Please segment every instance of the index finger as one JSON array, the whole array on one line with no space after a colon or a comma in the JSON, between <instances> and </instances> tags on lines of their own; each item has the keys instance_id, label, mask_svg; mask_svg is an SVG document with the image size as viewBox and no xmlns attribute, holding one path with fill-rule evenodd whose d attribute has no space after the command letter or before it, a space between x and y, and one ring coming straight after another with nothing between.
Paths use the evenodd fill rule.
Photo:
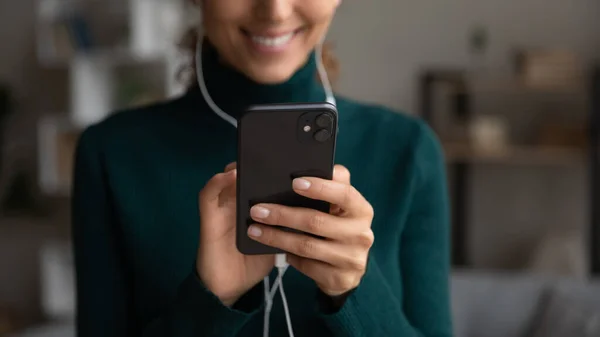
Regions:
<instances>
[{"instance_id":1,"label":"index finger","mask_svg":"<svg viewBox=\"0 0 600 337\"><path fill-rule=\"evenodd\" d=\"M340 207L347 212L357 215L363 215L370 214L372 209L368 201L352 185L343 183L336 181L328 180L312 177L295 178L292 185L295 192L301 195L312 199L325 201Z\"/></svg>"}]
</instances>

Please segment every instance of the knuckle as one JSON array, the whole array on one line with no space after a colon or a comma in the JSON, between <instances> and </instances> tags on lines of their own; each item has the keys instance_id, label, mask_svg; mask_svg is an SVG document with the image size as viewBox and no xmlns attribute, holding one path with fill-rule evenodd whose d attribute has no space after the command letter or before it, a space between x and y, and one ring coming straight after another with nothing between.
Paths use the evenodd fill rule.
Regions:
<instances>
[{"instance_id":1,"label":"knuckle","mask_svg":"<svg viewBox=\"0 0 600 337\"><path fill-rule=\"evenodd\" d=\"M320 182L322 183L318 184L317 192L319 195L323 195L329 187L329 183L327 182Z\"/></svg>"},{"instance_id":2,"label":"knuckle","mask_svg":"<svg viewBox=\"0 0 600 337\"><path fill-rule=\"evenodd\" d=\"M299 241L297 249L299 255L307 257L309 256L313 256L315 252L316 248L316 246L313 239L309 238L304 238Z\"/></svg>"},{"instance_id":3,"label":"knuckle","mask_svg":"<svg viewBox=\"0 0 600 337\"><path fill-rule=\"evenodd\" d=\"M320 233L322 230L325 224L325 217L321 214L317 212L314 212L313 214L309 216L309 220L307 224L307 228L309 232L314 233Z\"/></svg>"},{"instance_id":4,"label":"knuckle","mask_svg":"<svg viewBox=\"0 0 600 337\"><path fill-rule=\"evenodd\" d=\"M357 270L360 271L364 269L365 267L365 259L360 256L353 256L355 257L350 257L347 262L348 267L353 270Z\"/></svg>"},{"instance_id":5,"label":"knuckle","mask_svg":"<svg viewBox=\"0 0 600 337\"><path fill-rule=\"evenodd\" d=\"M374 242L374 235L373 231L370 229L360 233L357 237L358 244L362 247L364 247L371 248Z\"/></svg>"},{"instance_id":6,"label":"knuckle","mask_svg":"<svg viewBox=\"0 0 600 337\"><path fill-rule=\"evenodd\" d=\"M354 283L353 278L348 275L344 273L335 273L333 277L332 278L331 287L336 290L346 290L352 288Z\"/></svg>"},{"instance_id":7,"label":"knuckle","mask_svg":"<svg viewBox=\"0 0 600 337\"><path fill-rule=\"evenodd\" d=\"M277 225L281 225L284 217L283 213L282 215L282 210L277 207L273 207L270 209L270 213L267 219L272 223Z\"/></svg>"}]
</instances>

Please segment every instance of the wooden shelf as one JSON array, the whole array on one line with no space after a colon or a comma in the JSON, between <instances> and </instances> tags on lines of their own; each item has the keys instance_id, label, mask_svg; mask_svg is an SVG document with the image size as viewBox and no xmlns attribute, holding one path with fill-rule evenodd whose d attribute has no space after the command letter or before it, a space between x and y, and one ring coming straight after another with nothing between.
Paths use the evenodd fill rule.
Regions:
<instances>
[{"instance_id":1,"label":"wooden shelf","mask_svg":"<svg viewBox=\"0 0 600 337\"><path fill-rule=\"evenodd\" d=\"M460 86L450 86L450 92L457 94L490 95L550 95L584 97L588 94L585 79L559 82L561 81L542 83L535 83L515 75L485 74L470 75L466 74L461 78L465 81L466 87Z\"/></svg>"},{"instance_id":2,"label":"wooden shelf","mask_svg":"<svg viewBox=\"0 0 600 337\"><path fill-rule=\"evenodd\" d=\"M71 67L73 63L79 59L87 59L96 62L101 62L107 64L118 66L124 66L146 64L167 62L169 57L166 52L164 53L158 53L149 55L139 54L126 47L114 48L96 49L89 52L83 52L66 57L50 56L39 55L39 61L42 66L49 68L66 68Z\"/></svg>"},{"instance_id":3,"label":"wooden shelf","mask_svg":"<svg viewBox=\"0 0 600 337\"><path fill-rule=\"evenodd\" d=\"M447 162L452 163L461 162L477 164L492 164L525 165L536 166L540 165L563 166L582 164L586 157L586 150L581 148L550 146L510 146L505 149L496 151L485 151L477 149L471 145L462 143L447 142L443 142Z\"/></svg>"}]
</instances>

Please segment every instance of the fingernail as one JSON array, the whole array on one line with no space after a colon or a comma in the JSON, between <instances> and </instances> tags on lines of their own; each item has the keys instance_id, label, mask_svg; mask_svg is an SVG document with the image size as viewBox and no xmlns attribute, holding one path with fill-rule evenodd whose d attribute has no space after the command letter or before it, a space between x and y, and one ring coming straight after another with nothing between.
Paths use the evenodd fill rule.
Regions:
<instances>
[{"instance_id":1,"label":"fingernail","mask_svg":"<svg viewBox=\"0 0 600 337\"><path fill-rule=\"evenodd\" d=\"M311 184L308 180L307 180L299 178L293 180L293 188L299 190L307 190L310 188Z\"/></svg>"},{"instance_id":2,"label":"fingernail","mask_svg":"<svg viewBox=\"0 0 600 337\"><path fill-rule=\"evenodd\" d=\"M253 218L263 219L267 218L270 214L270 210L266 208L259 206L255 206L251 208L251 214Z\"/></svg>"},{"instance_id":3,"label":"fingernail","mask_svg":"<svg viewBox=\"0 0 600 337\"><path fill-rule=\"evenodd\" d=\"M259 228L255 226L250 226L248 230L248 234L251 236L256 237L260 237L262 234L262 230Z\"/></svg>"}]
</instances>

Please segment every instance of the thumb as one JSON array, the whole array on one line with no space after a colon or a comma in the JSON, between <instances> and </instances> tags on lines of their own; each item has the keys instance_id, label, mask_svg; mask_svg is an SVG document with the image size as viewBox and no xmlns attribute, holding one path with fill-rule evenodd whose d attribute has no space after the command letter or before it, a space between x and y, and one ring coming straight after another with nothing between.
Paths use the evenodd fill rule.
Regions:
<instances>
[{"instance_id":1,"label":"thumb","mask_svg":"<svg viewBox=\"0 0 600 337\"><path fill-rule=\"evenodd\" d=\"M333 180L344 184L350 184L350 175L351 177L349 170L345 167L341 165L335 165L334 167L333 176Z\"/></svg>"},{"instance_id":2,"label":"thumb","mask_svg":"<svg viewBox=\"0 0 600 337\"><path fill-rule=\"evenodd\" d=\"M210 179L206 184L202 190L199 195L199 199L200 207L209 207L218 206L219 198L224 189L235 183L236 179L237 169L233 169L226 172L221 173L217 174Z\"/></svg>"},{"instance_id":3,"label":"thumb","mask_svg":"<svg viewBox=\"0 0 600 337\"><path fill-rule=\"evenodd\" d=\"M237 168L237 162L233 162L229 163L225 168L224 171L225 173L235 169Z\"/></svg>"},{"instance_id":4,"label":"thumb","mask_svg":"<svg viewBox=\"0 0 600 337\"><path fill-rule=\"evenodd\" d=\"M334 167L333 176L333 180L341 183L350 185L350 174L349 170L345 167L341 165L335 165ZM332 204L330 208L330 214L339 215L342 211L341 206Z\"/></svg>"}]
</instances>

